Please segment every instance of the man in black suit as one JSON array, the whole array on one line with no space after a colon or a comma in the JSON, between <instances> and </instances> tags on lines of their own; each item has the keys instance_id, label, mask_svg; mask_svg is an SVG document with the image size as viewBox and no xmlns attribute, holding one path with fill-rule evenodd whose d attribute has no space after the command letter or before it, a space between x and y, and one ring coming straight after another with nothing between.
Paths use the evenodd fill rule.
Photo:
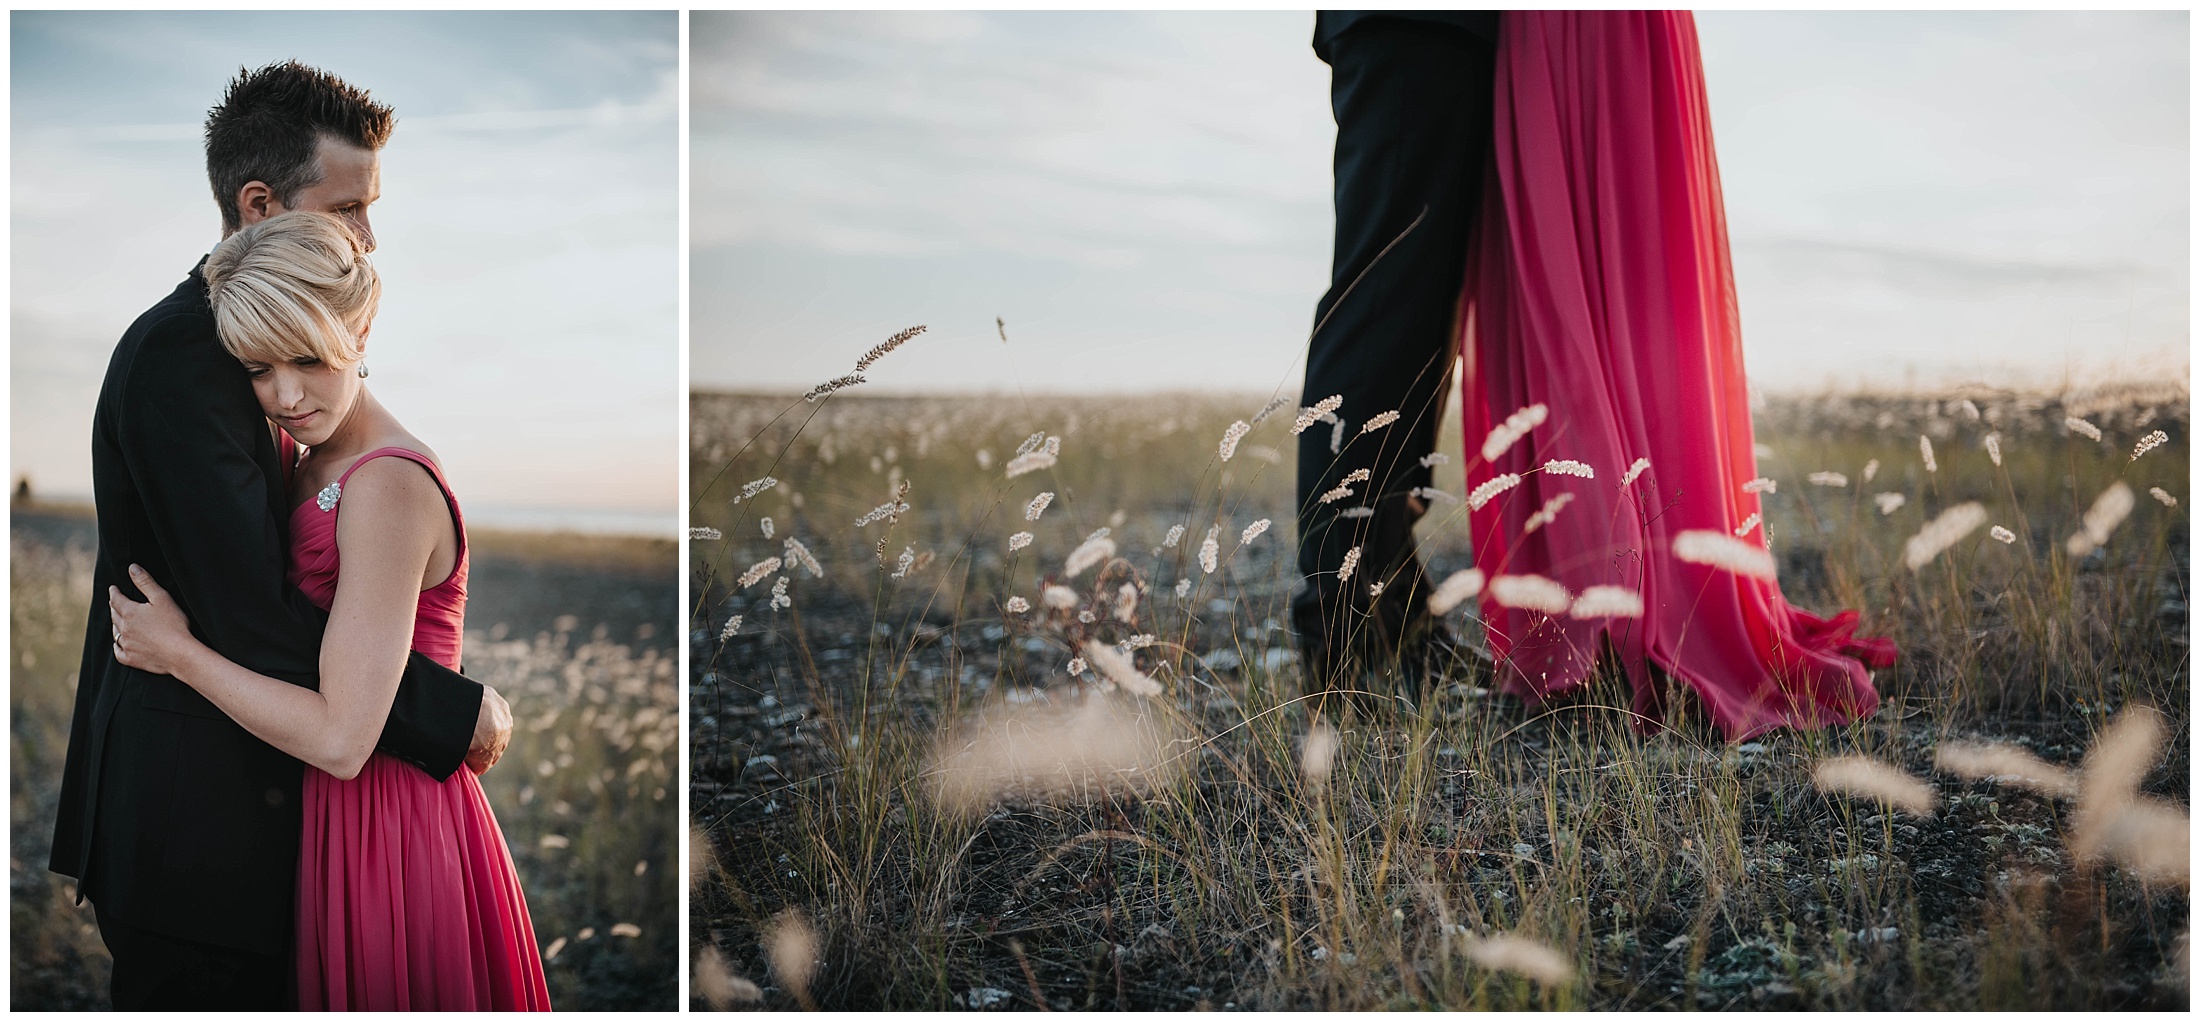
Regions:
<instances>
[{"instance_id":1,"label":"man in black suit","mask_svg":"<svg viewBox=\"0 0 2200 1022\"><path fill-rule=\"evenodd\" d=\"M1313 689L1355 688L1362 673L1403 655L1417 667L1451 648L1444 626L1425 614L1427 587L1411 532L1428 505L1415 491L1429 485L1436 431L1455 353L1456 318L1468 249L1489 154L1498 14L1490 11L1326 12L1317 13L1314 49L1332 68L1335 230L1332 285L1317 307L1302 404L1341 394L1340 426L1320 422L1301 434L1298 456L1299 568L1304 584L1293 600L1294 627ZM1396 424L1359 436L1364 423L1390 410L1400 413ZM1362 551L1354 574L1342 584L1338 578L1348 551ZM1320 497L1347 484L1354 493L1324 505ZM1365 482L1342 483L1360 469L1369 473ZM1342 517L1361 506L1373 513Z\"/></svg>"},{"instance_id":2,"label":"man in black suit","mask_svg":"<svg viewBox=\"0 0 2200 1022\"><path fill-rule=\"evenodd\" d=\"M50 869L79 880L79 896L91 900L113 960L113 1007L275 1009L287 1006L299 837L302 765L255 738L183 683L116 663L106 593L110 584L141 600L124 569L135 562L164 582L207 645L251 670L309 687L316 685L324 615L285 580L288 503L274 439L242 367L220 347L200 267L129 327L112 356L96 406L92 451L99 548ZM373 248L368 208L379 195L378 152L394 122L391 111L334 77L291 61L240 74L206 124L207 171L223 216L224 235L290 209L313 209L347 216ZM379 747L441 779L464 765L483 771L500 756L511 732L509 709L494 692L416 653L410 659Z\"/></svg>"}]
</instances>

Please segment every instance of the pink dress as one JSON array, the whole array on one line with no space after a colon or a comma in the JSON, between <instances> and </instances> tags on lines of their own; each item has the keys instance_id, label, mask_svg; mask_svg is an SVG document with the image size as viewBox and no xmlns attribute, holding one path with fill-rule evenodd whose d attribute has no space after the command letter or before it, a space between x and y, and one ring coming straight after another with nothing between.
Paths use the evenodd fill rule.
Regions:
<instances>
[{"instance_id":1,"label":"pink dress","mask_svg":"<svg viewBox=\"0 0 2200 1022\"><path fill-rule=\"evenodd\" d=\"M1501 473L1522 473L1522 484L1470 514L1476 560L1487 574L1540 574L1578 594L1591 585L1616 585L1641 594L1644 617L1583 620L1500 606L1486 594L1482 610L1510 692L1535 699L1582 684L1607 642L1630 677L1639 724L1660 718L1665 694L1654 668L1692 692L1731 741L1783 726L1818 727L1868 716L1879 703L1867 669L1892 665L1892 643L1854 638L1855 611L1826 620L1787 605L1777 584L1678 560L1671 543L1682 530L1714 529L1766 545L1759 495L1743 488L1758 475L1734 288L1696 33L1688 12L1506 12L1497 56L1493 162L1464 288L1463 351L1469 491ZM1549 418L1490 464L1477 458L1487 432L1517 410L1540 402ZM1595 478L1530 471L1556 458L1585 462ZM1527 519L1563 493L1574 497L1549 524L1529 533ZM1621 485L1630 467L1645 457L1650 467L1629 485Z\"/></svg>"},{"instance_id":2,"label":"pink dress","mask_svg":"<svg viewBox=\"0 0 2200 1022\"><path fill-rule=\"evenodd\" d=\"M303 1010L549 1010L541 958L512 858L475 776L463 767L441 783L409 764L376 751L356 778L343 781L309 765L305 772L296 926L298 999ZM333 603L339 572L336 526L343 484L368 460L387 456L411 459L432 474L449 504L461 548L451 577L420 593L412 648L455 670L460 664L467 561L463 516L435 464L414 451L384 447L361 456L336 484L298 506L292 520L290 580L323 610Z\"/></svg>"}]
</instances>

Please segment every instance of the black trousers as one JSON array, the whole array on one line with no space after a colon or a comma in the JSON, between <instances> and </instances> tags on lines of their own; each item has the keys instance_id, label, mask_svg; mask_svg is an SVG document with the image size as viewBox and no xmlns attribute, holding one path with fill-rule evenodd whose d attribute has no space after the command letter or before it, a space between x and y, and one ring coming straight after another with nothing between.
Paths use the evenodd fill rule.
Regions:
<instances>
[{"instance_id":1,"label":"black trousers","mask_svg":"<svg viewBox=\"0 0 2200 1022\"><path fill-rule=\"evenodd\" d=\"M217 1010L276 1011L292 1009L291 979L295 966L289 956L257 953L160 934L130 926L99 910L95 901L95 910L102 937L112 957L111 998L114 1010Z\"/></svg>"},{"instance_id":2,"label":"black trousers","mask_svg":"<svg viewBox=\"0 0 2200 1022\"><path fill-rule=\"evenodd\" d=\"M1337 139L1334 156L1335 236L1331 287L1318 306L1307 361L1304 406L1341 394L1342 444L1332 453L1334 426L1319 422L1300 435L1297 481L1300 589L1293 599L1294 626L1317 686L1333 684L1340 655L1395 651L1421 618L1428 586L1414 548L1408 494L1432 479L1421 459L1433 451L1455 352L1455 319L1469 245L1489 159L1495 46L1481 36L1454 26L1385 18L1360 20L1328 44ZM1371 475L1352 495L1324 505L1319 498L1362 468ZM1395 424L1363 436L1359 429L1370 419L1395 409ZM1355 574L1343 585L1336 578L1348 552L1362 549ZM1364 505L1371 516L1346 518L1340 513ZM1383 596L1371 599L1368 586L1384 583Z\"/></svg>"}]
</instances>

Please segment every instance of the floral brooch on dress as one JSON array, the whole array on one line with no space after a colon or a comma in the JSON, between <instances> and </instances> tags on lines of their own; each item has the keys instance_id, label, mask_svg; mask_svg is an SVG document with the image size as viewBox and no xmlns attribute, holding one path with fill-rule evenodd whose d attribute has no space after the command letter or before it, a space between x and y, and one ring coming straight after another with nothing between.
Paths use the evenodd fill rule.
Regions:
<instances>
[{"instance_id":1,"label":"floral brooch on dress","mask_svg":"<svg viewBox=\"0 0 2200 1022\"><path fill-rule=\"evenodd\" d=\"M327 512L333 509L338 503L341 491L340 482L332 482L317 494L316 503L322 512Z\"/></svg>"}]
</instances>

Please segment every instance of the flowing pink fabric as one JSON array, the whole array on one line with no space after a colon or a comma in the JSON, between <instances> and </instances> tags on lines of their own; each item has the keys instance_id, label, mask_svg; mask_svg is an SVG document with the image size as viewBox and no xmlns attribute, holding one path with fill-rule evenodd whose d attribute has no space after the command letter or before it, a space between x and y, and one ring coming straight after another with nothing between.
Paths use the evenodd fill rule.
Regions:
<instances>
[{"instance_id":1,"label":"flowing pink fabric","mask_svg":"<svg viewBox=\"0 0 2200 1022\"><path fill-rule=\"evenodd\" d=\"M306 767L297 911L297 984L303 1010L549 1010L547 987L534 933L509 850L474 774L463 768L441 783L409 764L376 751L356 778L342 781L316 768ZM291 581L324 610L333 604L339 569L336 528L342 488L361 465L384 455L406 458L424 466L442 487L459 535L459 557L450 578L420 594L412 648L456 670L460 662L468 559L462 515L437 467L421 454L397 447L363 454L338 482L339 499L326 510L310 497L293 512Z\"/></svg>"},{"instance_id":2,"label":"flowing pink fabric","mask_svg":"<svg viewBox=\"0 0 2200 1022\"><path fill-rule=\"evenodd\" d=\"M1577 594L1596 584L1639 592L1645 616L1583 620L1500 606L1485 592L1482 613L1509 692L1535 700L1581 684L1608 647L1630 677L1640 724L1662 716L1661 673L1691 689L1730 741L1784 726L1812 728L1868 716L1879 702L1866 667L1893 663L1892 643L1854 638L1855 611L1826 620L1788 606L1776 584L1678 560L1671 545L1682 530L1718 530L1732 537L1762 507L1744 487L1757 473L1723 208L1694 23L1687 12L1507 12L1503 16L1495 89L1493 163L1465 285L1462 347L1469 491L1501 473L1521 473L1521 484L1469 515L1477 563L1488 575L1542 574ZM1549 418L1489 464L1478 457L1487 433L1515 411L1541 402ZM1595 478L1532 471L1556 458L1587 463ZM1573 497L1549 524L1527 532L1530 517L1563 493ZM1640 457L1650 468L1625 488L1620 480ZM1750 526L1747 541L1765 544L1763 526Z\"/></svg>"}]
</instances>

